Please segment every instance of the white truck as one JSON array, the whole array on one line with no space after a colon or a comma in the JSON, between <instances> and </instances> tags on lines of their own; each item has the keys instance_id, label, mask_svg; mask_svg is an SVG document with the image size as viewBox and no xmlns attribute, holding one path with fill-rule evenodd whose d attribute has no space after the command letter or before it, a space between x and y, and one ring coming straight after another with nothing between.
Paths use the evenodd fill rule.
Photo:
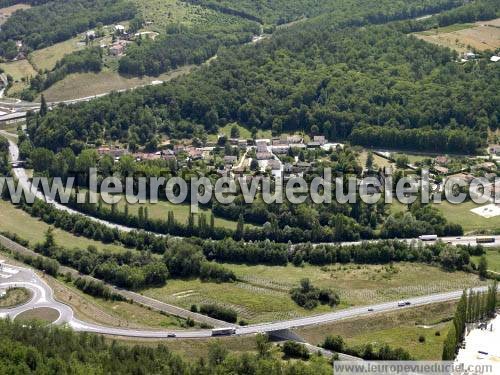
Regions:
<instances>
[{"instance_id":1,"label":"white truck","mask_svg":"<svg viewBox=\"0 0 500 375\"><path fill-rule=\"evenodd\" d=\"M423 235L419 236L419 238L421 241L435 241L439 238L438 237L437 235Z\"/></svg>"},{"instance_id":2,"label":"white truck","mask_svg":"<svg viewBox=\"0 0 500 375\"><path fill-rule=\"evenodd\" d=\"M216 329L212 329L212 336L223 336L232 335L236 333L236 329L234 328L214 328Z\"/></svg>"}]
</instances>

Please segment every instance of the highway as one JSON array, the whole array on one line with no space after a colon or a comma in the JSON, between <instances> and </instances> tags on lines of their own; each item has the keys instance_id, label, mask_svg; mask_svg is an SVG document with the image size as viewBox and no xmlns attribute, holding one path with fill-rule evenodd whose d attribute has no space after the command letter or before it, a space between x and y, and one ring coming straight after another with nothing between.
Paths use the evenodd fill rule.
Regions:
<instances>
[{"instance_id":1,"label":"highway","mask_svg":"<svg viewBox=\"0 0 500 375\"><path fill-rule=\"evenodd\" d=\"M207 329L203 330L185 330L179 331L127 329L100 325L82 321L74 317L71 307L55 300L52 289L32 270L7 264L3 264L1 273L5 274L7 269L11 276L7 278L0 278L0 288L17 286L29 289L33 294L31 300L25 304L12 309L0 309L0 317L13 319L22 312L40 307L49 307L59 311L59 317L53 324L66 324L76 331L89 332L116 336L142 338L156 338L160 339L167 338L206 338L212 336L212 331ZM455 291L412 298L404 300L411 304L400 308L397 301L352 308L316 315L288 320L250 325L236 328L236 335L250 335L260 333L267 333L315 325L331 323L341 320L360 317L406 309L413 307L459 299L463 291ZM488 287L477 287L473 291L485 291Z\"/></svg>"},{"instance_id":2,"label":"highway","mask_svg":"<svg viewBox=\"0 0 500 375\"><path fill-rule=\"evenodd\" d=\"M28 177L24 168L13 168L13 174L18 180L23 189L32 193L35 197L44 201L52 205L58 210L64 211L73 214L81 215L93 221L104 225L110 228L116 229L125 232L130 232L138 229L117 224L90 216L75 210L56 202L43 194L43 192L33 187L29 178ZM476 240L477 236L462 236L460 237L442 237L438 240L454 245L477 245ZM9 150L11 161L14 163L19 162L19 150L17 144L10 139L9 140ZM488 236L488 237L492 237L496 240L491 243L481 244L486 247L492 247L500 245L500 235ZM358 245L362 243L361 241L354 241L356 242L325 243L323 244L332 245L339 245L343 246ZM412 238L410 239L399 239L402 241L412 242L413 241L421 241L417 238ZM12 134L0 130L0 134L7 135L12 137ZM164 235L156 233L151 233L158 236L165 237ZM381 240L372 240L370 241L363 241L366 242L375 242ZM435 241L424 242L427 243L434 243ZM317 246L321 244L316 244L313 246Z\"/></svg>"}]
</instances>

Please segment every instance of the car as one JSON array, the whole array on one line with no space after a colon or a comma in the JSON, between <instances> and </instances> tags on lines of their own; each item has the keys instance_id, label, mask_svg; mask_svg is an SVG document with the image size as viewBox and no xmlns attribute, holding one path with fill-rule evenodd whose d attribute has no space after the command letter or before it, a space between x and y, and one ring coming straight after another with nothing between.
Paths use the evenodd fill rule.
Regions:
<instances>
[{"instance_id":1,"label":"car","mask_svg":"<svg viewBox=\"0 0 500 375\"><path fill-rule=\"evenodd\" d=\"M398 307L402 307L406 306L406 303L402 301L401 301L399 302L398 303Z\"/></svg>"},{"instance_id":2,"label":"car","mask_svg":"<svg viewBox=\"0 0 500 375\"><path fill-rule=\"evenodd\" d=\"M368 309L369 312L373 312L375 310L372 308L368 308Z\"/></svg>"},{"instance_id":3,"label":"car","mask_svg":"<svg viewBox=\"0 0 500 375\"><path fill-rule=\"evenodd\" d=\"M407 306L411 305L411 302L407 301L405 303L406 307Z\"/></svg>"},{"instance_id":4,"label":"car","mask_svg":"<svg viewBox=\"0 0 500 375\"><path fill-rule=\"evenodd\" d=\"M171 333L167 334L167 337L170 338L175 338L176 336L176 334L174 333Z\"/></svg>"}]
</instances>

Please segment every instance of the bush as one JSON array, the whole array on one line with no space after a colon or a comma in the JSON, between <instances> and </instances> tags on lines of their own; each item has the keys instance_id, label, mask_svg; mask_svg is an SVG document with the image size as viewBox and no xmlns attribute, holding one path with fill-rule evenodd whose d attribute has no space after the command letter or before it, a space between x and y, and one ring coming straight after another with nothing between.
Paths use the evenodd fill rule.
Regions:
<instances>
[{"instance_id":1,"label":"bush","mask_svg":"<svg viewBox=\"0 0 500 375\"><path fill-rule=\"evenodd\" d=\"M194 305L191 305L190 310L191 312L198 313L198 308L196 304L192 304Z\"/></svg>"},{"instance_id":2,"label":"bush","mask_svg":"<svg viewBox=\"0 0 500 375\"><path fill-rule=\"evenodd\" d=\"M222 307L214 304L205 304L200 307L199 312L212 318L222 320L231 323L237 323L237 312L229 308Z\"/></svg>"},{"instance_id":3,"label":"bush","mask_svg":"<svg viewBox=\"0 0 500 375\"><path fill-rule=\"evenodd\" d=\"M424 343L426 341L425 336L421 335L420 335L418 339L418 340L420 343Z\"/></svg>"},{"instance_id":4,"label":"bush","mask_svg":"<svg viewBox=\"0 0 500 375\"><path fill-rule=\"evenodd\" d=\"M435 334L435 336L440 336L440 334L441 336L440 331L436 331Z\"/></svg>"},{"instance_id":5,"label":"bush","mask_svg":"<svg viewBox=\"0 0 500 375\"><path fill-rule=\"evenodd\" d=\"M310 354L305 345L292 341L286 341L283 346L283 351L286 357L295 358L306 360L308 360L310 356Z\"/></svg>"}]
</instances>

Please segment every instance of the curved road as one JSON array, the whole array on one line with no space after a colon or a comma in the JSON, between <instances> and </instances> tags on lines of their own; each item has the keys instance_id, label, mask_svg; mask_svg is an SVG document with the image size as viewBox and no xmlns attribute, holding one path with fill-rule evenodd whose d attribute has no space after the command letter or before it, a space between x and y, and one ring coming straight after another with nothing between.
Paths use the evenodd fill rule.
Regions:
<instances>
[{"instance_id":1,"label":"curved road","mask_svg":"<svg viewBox=\"0 0 500 375\"><path fill-rule=\"evenodd\" d=\"M19 286L32 290L33 296L29 302L21 306L11 309L0 309L0 317L9 317L13 319L22 312L40 307L49 307L58 310L60 314L54 324L67 324L75 330L94 333L127 337L146 338L206 338L212 336L212 330L193 330L175 331L126 329L106 326L85 322L75 318L71 307L54 300L52 289L37 275L31 269L4 264L1 268L18 272L7 279L0 279L0 287ZM464 291L454 291L445 293L435 294L407 299L409 306L399 307L397 302L390 302L341 310L328 313L282 321L250 325L236 328L236 335L248 335L266 332L279 331L308 326L329 323L345 319L366 316L373 314L388 312L435 303L459 299ZM488 287L477 287L473 291L485 291Z\"/></svg>"},{"instance_id":2,"label":"curved road","mask_svg":"<svg viewBox=\"0 0 500 375\"><path fill-rule=\"evenodd\" d=\"M59 210L68 212L68 213L81 215L91 220L104 225L113 229L117 229L124 232L130 232L138 229L136 228L128 227L90 216L70 208L55 201L47 197L39 190L32 186L30 179L28 177L24 168L13 168L13 173L25 191L31 192L35 197L44 201L52 205ZM463 236L461 237L444 237L438 238L444 242L456 245L476 245L476 236ZM11 161L15 163L19 161L19 149L15 142L9 139L9 149ZM500 241L500 235L494 236L487 236L495 238L495 242L482 244L483 246L488 247L497 246ZM338 244L345 246L361 244L362 240L355 242L327 243L325 244ZM401 239L399 240L410 242L420 240L417 238L410 239ZM10 133L0 130L0 134L6 135L11 137L14 136ZM151 233L161 237L165 237L165 235L155 233ZM372 240L370 241L363 241L366 242L374 242L379 240Z\"/></svg>"}]
</instances>

